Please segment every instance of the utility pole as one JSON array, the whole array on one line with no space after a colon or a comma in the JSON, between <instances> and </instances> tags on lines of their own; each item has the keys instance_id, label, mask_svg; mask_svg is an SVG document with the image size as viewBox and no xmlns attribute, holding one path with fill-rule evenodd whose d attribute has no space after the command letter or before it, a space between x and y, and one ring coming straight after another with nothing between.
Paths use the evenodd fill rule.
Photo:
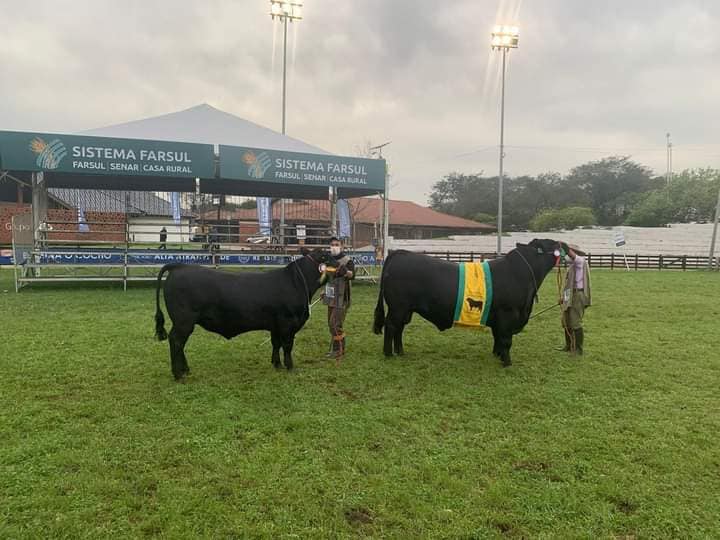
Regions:
<instances>
[{"instance_id":1,"label":"utility pole","mask_svg":"<svg viewBox=\"0 0 720 540\"><path fill-rule=\"evenodd\" d=\"M669 131L666 135L667 142L666 145L666 185L669 187L672 180L672 144L670 139L670 135Z\"/></svg>"},{"instance_id":2,"label":"utility pole","mask_svg":"<svg viewBox=\"0 0 720 540\"><path fill-rule=\"evenodd\" d=\"M708 265L710 270L714 269L713 268L714 262L714 257L715 247L717 235L718 224L720 216L720 189L718 195L718 199L716 207L713 231L710 249ZM718 268L720 271L720 260L718 263Z\"/></svg>"}]
</instances>

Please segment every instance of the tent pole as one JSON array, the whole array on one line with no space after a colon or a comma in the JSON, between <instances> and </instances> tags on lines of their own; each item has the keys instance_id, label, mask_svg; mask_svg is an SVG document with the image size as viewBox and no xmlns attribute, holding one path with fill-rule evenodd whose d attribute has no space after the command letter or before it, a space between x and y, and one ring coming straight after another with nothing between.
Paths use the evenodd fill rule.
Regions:
<instances>
[{"instance_id":1,"label":"tent pole","mask_svg":"<svg viewBox=\"0 0 720 540\"><path fill-rule=\"evenodd\" d=\"M331 217L330 215L331 223L331 232L332 236L338 236L337 219L337 192L335 187L330 187L331 193L330 192L331 203Z\"/></svg>"}]
</instances>

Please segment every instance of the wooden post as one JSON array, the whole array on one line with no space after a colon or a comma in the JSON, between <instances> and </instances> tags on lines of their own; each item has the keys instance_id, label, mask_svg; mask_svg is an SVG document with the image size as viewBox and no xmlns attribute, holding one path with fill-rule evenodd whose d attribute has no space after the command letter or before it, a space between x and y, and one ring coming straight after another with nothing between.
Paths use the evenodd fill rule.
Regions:
<instances>
[{"instance_id":1,"label":"wooden post","mask_svg":"<svg viewBox=\"0 0 720 540\"><path fill-rule=\"evenodd\" d=\"M663 257L662 253L659 257L659 270L662 270L663 262Z\"/></svg>"},{"instance_id":2,"label":"wooden post","mask_svg":"<svg viewBox=\"0 0 720 540\"><path fill-rule=\"evenodd\" d=\"M611 256L611 264L610 266L612 271L614 268L614 253L612 253Z\"/></svg>"}]
</instances>

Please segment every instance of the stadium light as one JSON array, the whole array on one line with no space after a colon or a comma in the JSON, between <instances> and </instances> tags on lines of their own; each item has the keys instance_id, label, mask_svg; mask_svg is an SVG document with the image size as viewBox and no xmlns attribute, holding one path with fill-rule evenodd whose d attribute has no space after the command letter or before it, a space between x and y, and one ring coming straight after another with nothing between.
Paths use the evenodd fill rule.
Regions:
<instances>
[{"instance_id":1,"label":"stadium light","mask_svg":"<svg viewBox=\"0 0 720 540\"><path fill-rule=\"evenodd\" d=\"M273 21L277 18L281 20L284 28L283 33L283 71L282 94L282 134L286 134L286 84L287 36L288 22L298 21L302 19L302 12L303 4L302 0L270 0L271 8L270 14ZM282 198L280 204L281 208L280 223L280 228L281 244L284 245L285 229L285 198Z\"/></svg>"},{"instance_id":2,"label":"stadium light","mask_svg":"<svg viewBox=\"0 0 720 540\"><path fill-rule=\"evenodd\" d=\"M519 27L510 25L496 25L491 34L491 49L502 51L502 78L501 101L500 136L499 174L498 187L498 205L497 228L497 252L499 256L502 251L502 225L503 203L503 177L504 143L504 124L505 90L506 56L510 49L518 48L519 40Z\"/></svg>"}]
</instances>

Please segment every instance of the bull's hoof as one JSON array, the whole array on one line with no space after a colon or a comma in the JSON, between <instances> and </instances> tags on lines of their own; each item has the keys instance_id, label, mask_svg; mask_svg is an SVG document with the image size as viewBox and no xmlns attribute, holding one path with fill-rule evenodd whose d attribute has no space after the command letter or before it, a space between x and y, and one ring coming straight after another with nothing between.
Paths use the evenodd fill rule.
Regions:
<instances>
[{"instance_id":1,"label":"bull's hoof","mask_svg":"<svg viewBox=\"0 0 720 540\"><path fill-rule=\"evenodd\" d=\"M504 361L502 362L502 366L503 368L507 368L512 366L512 362L508 360L509 361Z\"/></svg>"},{"instance_id":2,"label":"bull's hoof","mask_svg":"<svg viewBox=\"0 0 720 540\"><path fill-rule=\"evenodd\" d=\"M391 352L384 352L384 356L389 358L392 357L393 357L393 353Z\"/></svg>"},{"instance_id":3,"label":"bull's hoof","mask_svg":"<svg viewBox=\"0 0 720 540\"><path fill-rule=\"evenodd\" d=\"M175 381L178 382L185 382L189 373L189 371L188 371L177 374L174 374Z\"/></svg>"}]
</instances>

